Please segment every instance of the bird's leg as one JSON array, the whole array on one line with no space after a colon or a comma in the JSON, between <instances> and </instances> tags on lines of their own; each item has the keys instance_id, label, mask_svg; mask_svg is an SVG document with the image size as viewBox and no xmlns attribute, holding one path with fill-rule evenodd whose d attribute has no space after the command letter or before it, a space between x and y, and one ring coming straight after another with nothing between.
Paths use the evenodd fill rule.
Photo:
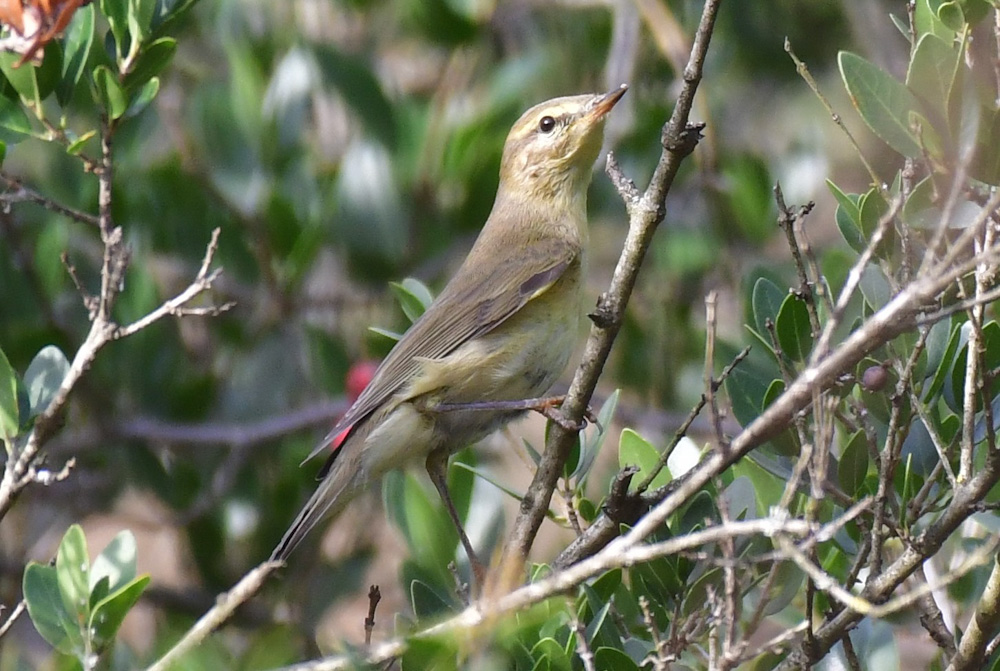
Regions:
<instances>
[{"instance_id":1,"label":"bird's leg","mask_svg":"<svg viewBox=\"0 0 1000 671\"><path fill-rule=\"evenodd\" d=\"M592 410L588 407L584 414L585 421L581 423L574 422L566 418L562 413L559 406L565 401L565 394L560 396L544 397L511 401L481 401L454 403L438 403L430 406L426 409L432 412L451 412L465 410L480 410L503 411L533 410L552 420L568 431L579 431L586 427L586 421L595 424L599 430L604 431Z\"/></svg>"},{"instance_id":2,"label":"bird's leg","mask_svg":"<svg viewBox=\"0 0 1000 671\"><path fill-rule=\"evenodd\" d=\"M469 559L470 566L479 589L484 585L485 575L485 568L478 558L466 534L447 487L447 468L449 453L445 450L433 450L426 459L426 470L431 480L438 492L455 526L462 544Z\"/></svg>"}]
</instances>

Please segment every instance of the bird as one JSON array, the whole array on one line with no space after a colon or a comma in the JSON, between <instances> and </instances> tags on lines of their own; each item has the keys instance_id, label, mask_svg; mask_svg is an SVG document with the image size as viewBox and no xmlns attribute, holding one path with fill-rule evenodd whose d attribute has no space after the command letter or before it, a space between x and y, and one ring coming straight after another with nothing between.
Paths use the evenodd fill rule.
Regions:
<instances>
[{"instance_id":1,"label":"bird","mask_svg":"<svg viewBox=\"0 0 1000 671\"><path fill-rule=\"evenodd\" d=\"M531 408L555 418L552 399L542 398L564 370L574 348L582 307L588 248L587 191L603 141L604 119L628 89L625 84L606 93L557 97L529 108L514 124L503 145L498 188L492 210L464 262L425 312L414 322L381 363L365 389L306 461L323 452L335 437L341 440L318 473L318 486L270 556L282 563L320 521L339 513L353 499L386 472L424 458L427 471L455 525L476 577L481 580L484 570L466 536L445 484L449 456L481 439Z\"/></svg>"}]
</instances>

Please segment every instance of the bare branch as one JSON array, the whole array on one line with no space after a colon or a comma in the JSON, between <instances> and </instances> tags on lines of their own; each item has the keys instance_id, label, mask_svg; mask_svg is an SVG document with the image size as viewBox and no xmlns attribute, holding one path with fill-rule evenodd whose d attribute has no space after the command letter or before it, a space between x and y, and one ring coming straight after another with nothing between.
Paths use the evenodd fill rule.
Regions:
<instances>
[{"instance_id":1,"label":"bare branch","mask_svg":"<svg viewBox=\"0 0 1000 671\"><path fill-rule=\"evenodd\" d=\"M663 130L662 141L664 149L648 187L630 215L629 231L608 292L601 296L598 306L598 315L562 409L569 420L578 422L582 419L621 324L625 307L635 285L642 259L663 216L666 196L683 159L693 151L702 127L688 125L688 118L702 73L702 69L719 6L719 0L707 0L684 74L684 83L672 115ZM556 425L552 431L535 476L522 501L520 512L505 547L502 563L520 562L526 557L547 510L563 465L575 440L575 434Z\"/></svg>"},{"instance_id":2,"label":"bare branch","mask_svg":"<svg viewBox=\"0 0 1000 671\"><path fill-rule=\"evenodd\" d=\"M218 596L215 606L205 613L185 635L156 662L146 671L165 671L170 668L188 652L200 643L215 629L232 616L237 608L257 593L270 574L279 567L283 566L283 562L264 562L247 573L231 590Z\"/></svg>"},{"instance_id":3,"label":"bare branch","mask_svg":"<svg viewBox=\"0 0 1000 671\"><path fill-rule=\"evenodd\" d=\"M6 207L13 203L28 202L39 205L53 212L63 215L72 220L98 228L98 218L91 214L62 205L25 186L22 181L0 171L0 180L6 184L10 190L0 194L0 204Z\"/></svg>"}]
</instances>

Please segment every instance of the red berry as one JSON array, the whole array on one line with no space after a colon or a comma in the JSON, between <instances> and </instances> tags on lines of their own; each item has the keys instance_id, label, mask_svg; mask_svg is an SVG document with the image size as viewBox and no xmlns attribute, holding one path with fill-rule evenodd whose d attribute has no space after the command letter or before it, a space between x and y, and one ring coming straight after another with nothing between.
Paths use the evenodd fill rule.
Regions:
<instances>
[{"instance_id":1,"label":"red berry","mask_svg":"<svg viewBox=\"0 0 1000 671\"><path fill-rule=\"evenodd\" d=\"M362 360L353 364L348 371L345 382L345 389L348 399L352 402L358 398L370 382L374 375L378 367L378 363L371 360Z\"/></svg>"}]
</instances>

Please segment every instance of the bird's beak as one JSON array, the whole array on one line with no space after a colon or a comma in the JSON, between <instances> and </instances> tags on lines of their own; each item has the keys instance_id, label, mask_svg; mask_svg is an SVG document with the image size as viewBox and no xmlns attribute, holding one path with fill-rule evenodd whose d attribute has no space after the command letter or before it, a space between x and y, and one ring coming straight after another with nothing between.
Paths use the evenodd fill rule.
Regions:
<instances>
[{"instance_id":1,"label":"bird's beak","mask_svg":"<svg viewBox=\"0 0 1000 671\"><path fill-rule=\"evenodd\" d=\"M610 111L626 92L628 87L625 83L621 86L603 95L597 97L593 103L591 108L587 114L588 117L595 121L603 118Z\"/></svg>"}]
</instances>

